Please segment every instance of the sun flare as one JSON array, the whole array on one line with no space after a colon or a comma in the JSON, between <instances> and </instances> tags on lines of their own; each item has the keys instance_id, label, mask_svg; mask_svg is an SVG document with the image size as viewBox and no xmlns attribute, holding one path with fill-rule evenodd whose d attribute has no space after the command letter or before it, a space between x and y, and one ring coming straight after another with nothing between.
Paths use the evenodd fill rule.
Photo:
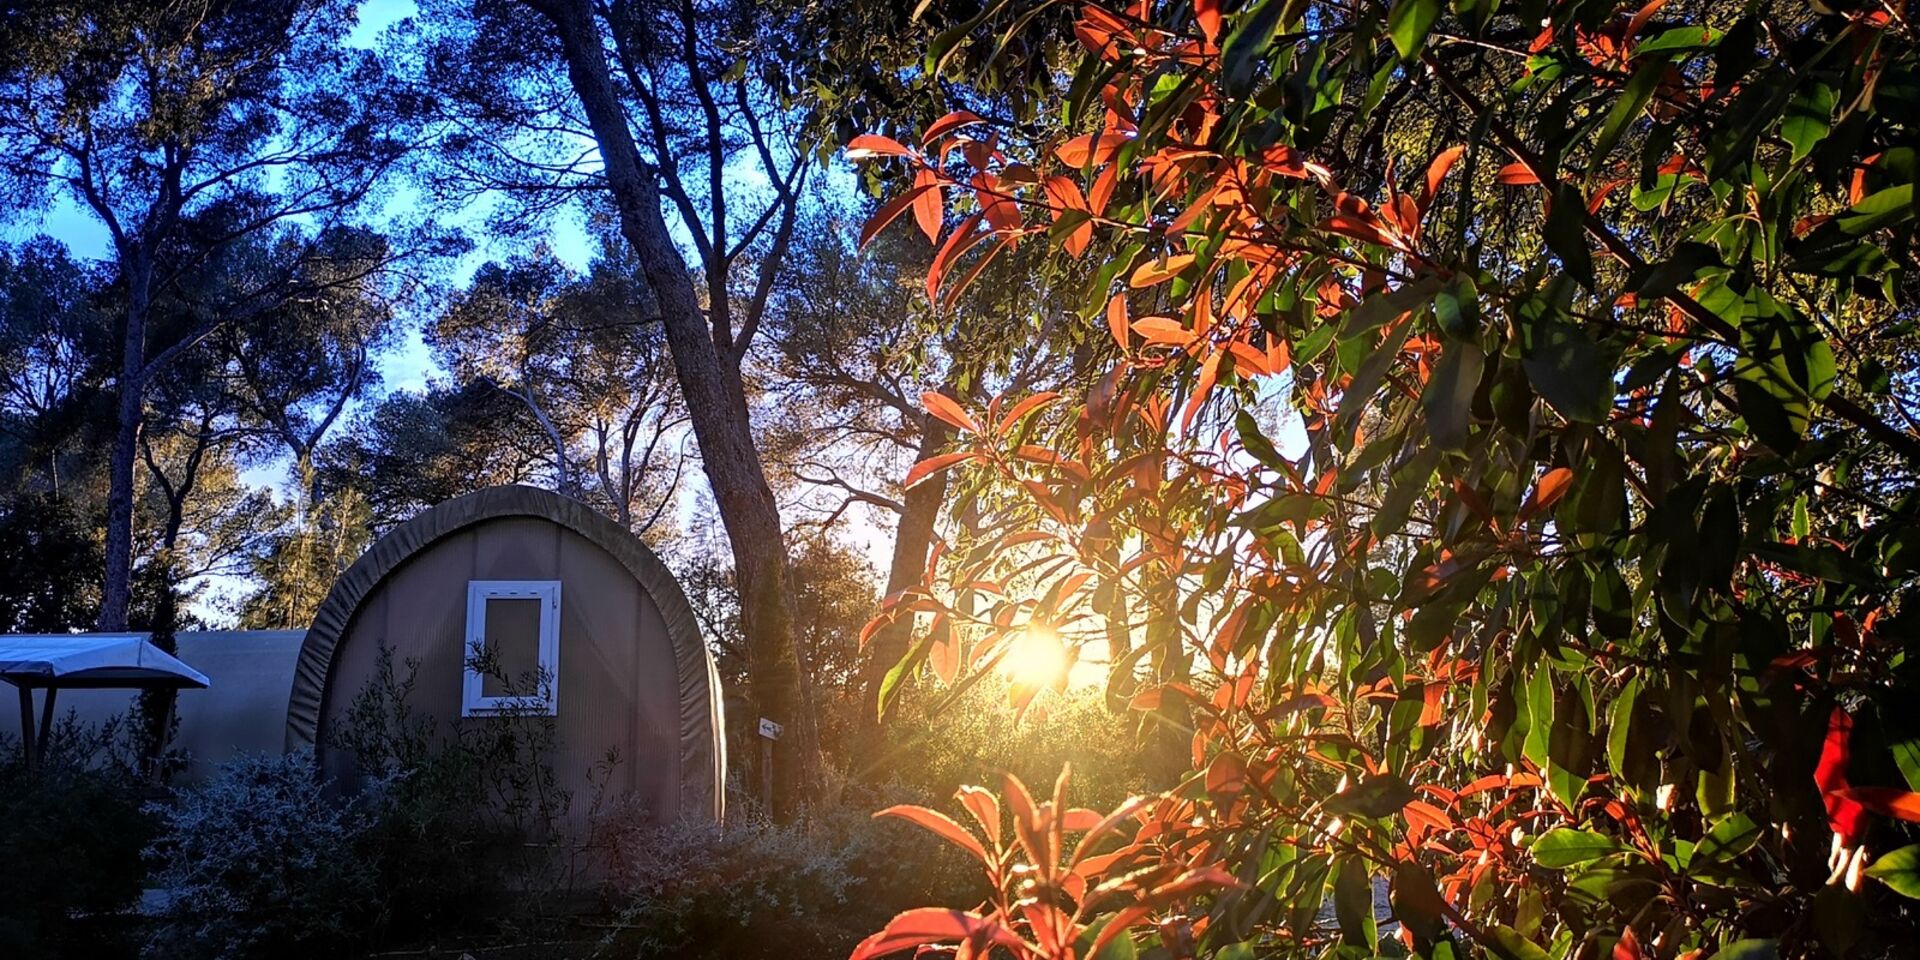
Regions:
<instances>
[{"instance_id":1,"label":"sun flare","mask_svg":"<svg viewBox=\"0 0 1920 960\"><path fill-rule=\"evenodd\" d=\"M1014 640L1002 662L1001 668L1012 681L1034 687L1060 686L1073 665L1073 659L1056 631L1044 625L1033 625L1024 630Z\"/></svg>"}]
</instances>

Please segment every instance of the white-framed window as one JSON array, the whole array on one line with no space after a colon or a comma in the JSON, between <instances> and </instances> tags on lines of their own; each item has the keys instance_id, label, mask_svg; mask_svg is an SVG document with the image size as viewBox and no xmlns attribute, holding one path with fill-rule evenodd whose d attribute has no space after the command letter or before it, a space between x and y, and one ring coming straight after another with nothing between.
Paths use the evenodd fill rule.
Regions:
<instances>
[{"instance_id":1,"label":"white-framed window","mask_svg":"<svg viewBox=\"0 0 1920 960\"><path fill-rule=\"evenodd\" d=\"M559 673L559 618L561 590L560 581L519 581L469 580L464 648L462 716L553 715L557 714L557 684Z\"/></svg>"}]
</instances>

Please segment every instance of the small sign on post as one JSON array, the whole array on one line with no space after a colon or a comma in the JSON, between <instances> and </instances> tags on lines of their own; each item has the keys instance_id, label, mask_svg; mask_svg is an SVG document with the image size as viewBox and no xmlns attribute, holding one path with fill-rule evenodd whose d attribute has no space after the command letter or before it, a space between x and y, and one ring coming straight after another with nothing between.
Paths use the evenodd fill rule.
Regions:
<instances>
[{"instance_id":1,"label":"small sign on post","mask_svg":"<svg viewBox=\"0 0 1920 960\"><path fill-rule=\"evenodd\" d=\"M758 733L761 739L761 799L763 810L771 811L773 788L773 745L780 737L783 731L782 725L770 719L762 717L758 722Z\"/></svg>"}]
</instances>

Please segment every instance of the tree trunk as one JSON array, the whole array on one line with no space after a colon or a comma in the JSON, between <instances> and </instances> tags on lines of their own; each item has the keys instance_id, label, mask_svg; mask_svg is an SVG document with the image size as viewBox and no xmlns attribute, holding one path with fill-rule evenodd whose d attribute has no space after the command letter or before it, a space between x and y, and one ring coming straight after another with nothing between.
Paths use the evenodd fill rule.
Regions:
<instances>
[{"instance_id":1,"label":"tree trunk","mask_svg":"<svg viewBox=\"0 0 1920 960\"><path fill-rule=\"evenodd\" d=\"M773 752L773 815L788 820L804 806L818 780L819 757L816 728L807 701L795 637L795 609L783 530L776 503L753 440L743 385L738 369L719 352L695 292L693 280L665 225L654 171L641 161L623 108L611 82L602 44L588 0L552 0L533 4L555 25L566 58L570 79L597 140L623 234L636 253L659 305L671 354L709 482L730 543L747 642L751 692L759 715L781 724L786 731Z\"/></svg>"},{"instance_id":2,"label":"tree trunk","mask_svg":"<svg viewBox=\"0 0 1920 960\"><path fill-rule=\"evenodd\" d=\"M938 515L947 488L947 473L943 470L905 492L892 552L886 591L889 596L920 583L924 578ZM877 725L880 687L890 669L906 654L914 620L903 616L884 627L873 635L861 665L862 724ZM940 452L950 439L951 430L943 421L927 416L916 458L923 460Z\"/></svg>"},{"instance_id":3,"label":"tree trunk","mask_svg":"<svg viewBox=\"0 0 1920 960\"><path fill-rule=\"evenodd\" d=\"M144 253L127 258L128 307L116 393L116 426L109 459L109 484L105 538L105 568L101 607L96 627L102 631L125 631L127 627L131 589L135 459L144 417L145 326L150 298L151 267Z\"/></svg>"}]
</instances>

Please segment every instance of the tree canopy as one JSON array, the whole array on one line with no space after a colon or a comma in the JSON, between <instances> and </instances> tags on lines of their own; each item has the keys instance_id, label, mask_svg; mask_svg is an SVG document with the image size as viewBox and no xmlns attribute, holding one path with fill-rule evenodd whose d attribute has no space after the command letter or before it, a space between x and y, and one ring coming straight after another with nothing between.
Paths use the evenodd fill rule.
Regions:
<instances>
[{"instance_id":1,"label":"tree canopy","mask_svg":"<svg viewBox=\"0 0 1920 960\"><path fill-rule=\"evenodd\" d=\"M1910 931L1920 764L1912 640L1916 439L1911 427L1916 51L1912 25L1897 7L1776 3L1346 2L1079 4L1061 113L1021 123L956 110L908 138L866 132L848 146L893 188L868 230L912 212L937 244L927 292L951 298L1007 251L1041 244L1062 264L1092 264L1080 316L1110 334L1096 386L968 404L925 398L963 441L913 472L956 471L959 503L985 517L868 630L913 613L954 627L922 632L909 660L959 660L955 695L1038 630L1078 651L1105 639L1091 596L1111 584L1142 601L1131 625L1144 642L1114 666L1109 695L1182 734L1169 792L1104 819L1007 783L1010 835L990 794L962 794L985 838L925 811L903 813L979 854L994 892L980 912L907 912L861 947L856 958L936 941L1027 956L1127 955L1156 941L1176 957L1376 952L1372 877L1387 879L1402 948L1428 956L1662 956L1883 949ZM1063 42L1029 23L1046 4L999 2L978 15L1006 42ZM1300 437L1274 430L1276 407L1298 414ZM1339 923L1314 922L1328 896Z\"/></svg>"}]
</instances>

